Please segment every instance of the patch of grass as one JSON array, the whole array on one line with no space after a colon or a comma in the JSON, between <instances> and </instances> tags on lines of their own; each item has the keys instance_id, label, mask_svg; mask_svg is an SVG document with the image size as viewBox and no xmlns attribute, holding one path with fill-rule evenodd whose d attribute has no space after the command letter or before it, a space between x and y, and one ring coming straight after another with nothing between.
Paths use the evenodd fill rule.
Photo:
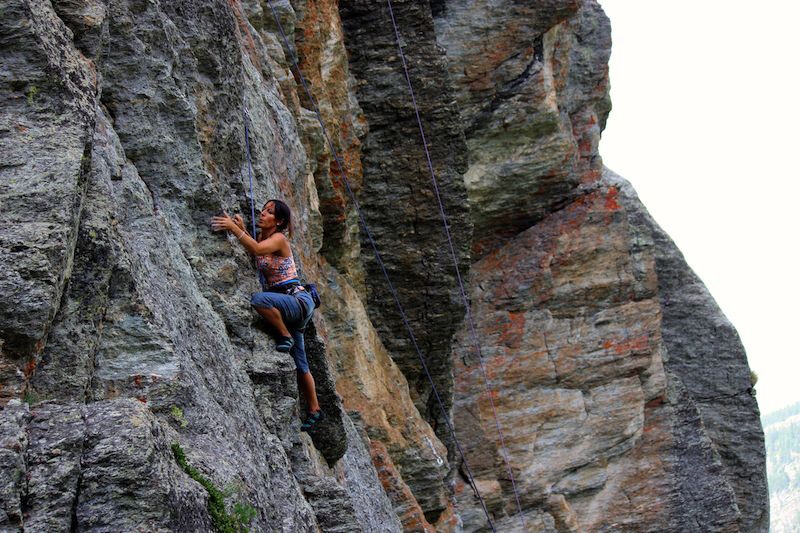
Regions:
<instances>
[{"instance_id":1,"label":"patch of grass","mask_svg":"<svg viewBox=\"0 0 800 533\"><path fill-rule=\"evenodd\" d=\"M758 375L755 371L751 370L750 375L751 387L755 387L758 381Z\"/></svg>"},{"instance_id":2,"label":"patch of grass","mask_svg":"<svg viewBox=\"0 0 800 533\"><path fill-rule=\"evenodd\" d=\"M244 528L256 517L257 513L256 509L248 503L236 502L233 507L233 512L234 520Z\"/></svg>"},{"instance_id":3,"label":"patch of grass","mask_svg":"<svg viewBox=\"0 0 800 533\"><path fill-rule=\"evenodd\" d=\"M177 463L190 477L202 485L209 494L208 511L215 529L221 533L241 533L249 531L248 525L257 514L255 509L247 503L235 502L233 506L233 514L228 514L225 505L226 494L218 488L195 468L188 464L184 452L178 443L173 443L171 447Z\"/></svg>"},{"instance_id":4,"label":"patch of grass","mask_svg":"<svg viewBox=\"0 0 800 533\"><path fill-rule=\"evenodd\" d=\"M39 92L39 88L35 85L31 85L28 90L27 93L27 101L29 105L33 105L34 102L36 97Z\"/></svg>"},{"instance_id":5,"label":"patch of grass","mask_svg":"<svg viewBox=\"0 0 800 533\"><path fill-rule=\"evenodd\" d=\"M32 405L40 402L41 399L37 393L27 388L23 395L23 401L29 405Z\"/></svg>"},{"instance_id":6,"label":"patch of grass","mask_svg":"<svg viewBox=\"0 0 800 533\"><path fill-rule=\"evenodd\" d=\"M188 421L186 420L183 412L181 408L177 406L173 405L171 408L170 412L173 418L178 424L181 429L185 429L188 425Z\"/></svg>"}]
</instances>

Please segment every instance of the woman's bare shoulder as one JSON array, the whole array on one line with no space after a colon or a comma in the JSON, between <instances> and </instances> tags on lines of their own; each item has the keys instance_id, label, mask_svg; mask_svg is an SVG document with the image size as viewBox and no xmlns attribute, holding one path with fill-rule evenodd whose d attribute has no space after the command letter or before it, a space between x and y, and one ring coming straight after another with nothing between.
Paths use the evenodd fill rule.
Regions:
<instances>
[{"instance_id":1,"label":"woman's bare shoulder","mask_svg":"<svg viewBox=\"0 0 800 533\"><path fill-rule=\"evenodd\" d=\"M277 232L269 237L270 243L274 250L272 253L283 256L287 256L291 255L291 248L290 243L288 238L283 232Z\"/></svg>"}]
</instances>

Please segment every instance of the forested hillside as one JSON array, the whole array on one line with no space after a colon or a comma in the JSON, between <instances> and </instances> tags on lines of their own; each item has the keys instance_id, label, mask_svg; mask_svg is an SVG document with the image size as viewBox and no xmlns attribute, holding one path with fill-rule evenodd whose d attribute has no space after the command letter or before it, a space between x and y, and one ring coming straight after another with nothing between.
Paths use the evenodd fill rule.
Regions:
<instances>
[{"instance_id":1,"label":"forested hillside","mask_svg":"<svg viewBox=\"0 0 800 533\"><path fill-rule=\"evenodd\" d=\"M764 426L767 452L767 467L771 513L771 531L776 533L800 531L800 403L764 416L762 420Z\"/></svg>"}]
</instances>

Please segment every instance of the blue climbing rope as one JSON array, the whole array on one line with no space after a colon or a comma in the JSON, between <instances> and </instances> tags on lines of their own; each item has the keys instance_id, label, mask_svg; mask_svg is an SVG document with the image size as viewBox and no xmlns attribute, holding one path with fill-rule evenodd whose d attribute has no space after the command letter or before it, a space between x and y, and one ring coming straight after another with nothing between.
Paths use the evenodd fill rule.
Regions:
<instances>
[{"instance_id":1,"label":"blue climbing rope","mask_svg":"<svg viewBox=\"0 0 800 533\"><path fill-rule=\"evenodd\" d=\"M411 81L398 27L394 14L391 0L387 0L388 8L406 81L413 105L418 126L439 210L450 251L463 303L466 310L467 321L478 358L488 399L490 403L498 436L500 441L503 457L515 497L519 516L522 522L523 527L527 532L527 526L521 507L520 499L515 480L509 460L509 455L497 413L489 380L484 363L481 349L471 312L471 307L467 299L448 223L436 177L415 94Z\"/></svg>"},{"instance_id":2,"label":"blue climbing rope","mask_svg":"<svg viewBox=\"0 0 800 533\"><path fill-rule=\"evenodd\" d=\"M251 155L249 139L249 114L246 108L243 105L243 118L245 138L246 154L250 187L250 202L252 227L253 231L252 235L255 240L256 237L256 223L254 203L253 182L253 176L251 160Z\"/></svg>"},{"instance_id":3,"label":"blue climbing rope","mask_svg":"<svg viewBox=\"0 0 800 533\"><path fill-rule=\"evenodd\" d=\"M252 225L252 237L256 240L256 223L253 184L253 176L251 158L251 153L249 139L249 130L250 118L247 109L243 103L243 119L245 138L246 155L249 179L251 217ZM266 285L266 280L262 271L257 268L259 282L262 288Z\"/></svg>"},{"instance_id":4,"label":"blue climbing rope","mask_svg":"<svg viewBox=\"0 0 800 533\"><path fill-rule=\"evenodd\" d=\"M325 138L340 172L347 193L356 209L358 216L395 303L402 320L406 328L413 346L416 352L451 436L460 455L468 477L469 482L482 507L492 531L496 531L485 502L478 489L462 447L456 435L445 408L420 349L395 288L391 281L377 246L364 217L359 204L351 188L341 159L328 133L315 99L311 93L296 58L271 0L267 0L282 38L286 51L290 58L318 120Z\"/></svg>"},{"instance_id":5,"label":"blue climbing rope","mask_svg":"<svg viewBox=\"0 0 800 533\"><path fill-rule=\"evenodd\" d=\"M253 195L253 165L250 161L250 115L247 111L247 107L242 107L242 116L244 124L244 140L245 152L247 155L247 175L250 176L250 219L253 224L253 238L256 239L256 209L255 198Z\"/></svg>"}]
</instances>

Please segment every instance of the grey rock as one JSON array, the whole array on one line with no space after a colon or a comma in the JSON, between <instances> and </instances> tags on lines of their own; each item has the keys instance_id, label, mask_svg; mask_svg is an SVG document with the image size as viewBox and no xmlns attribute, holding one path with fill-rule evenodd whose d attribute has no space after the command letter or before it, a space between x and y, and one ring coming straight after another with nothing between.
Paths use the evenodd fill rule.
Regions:
<instances>
[{"instance_id":1,"label":"grey rock","mask_svg":"<svg viewBox=\"0 0 800 533\"><path fill-rule=\"evenodd\" d=\"M73 36L73 40L77 48L87 57L98 63L102 64L102 55L109 41L107 18L108 8L106 3L100 0L57 0L52 2L53 8L58 16L71 31Z\"/></svg>"},{"instance_id":2,"label":"grey rock","mask_svg":"<svg viewBox=\"0 0 800 533\"><path fill-rule=\"evenodd\" d=\"M2 468L4 482L10 472L15 474L13 499L7 489L3 491L3 509L5 518L0 524L5 530L46 531L101 531L111 529L161 531L210 531L211 526L206 513L205 491L181 471L173 458L168 434L144 404L135 400L116 400L90 404L49 402L38 404L29 410L27 405L9 403L0 414L4 429L14 425L15 432L4 432L3 458L10 449L18 453L17 469ZM12 437L16 442L7 448Z\"/></svg>"},{"instance_id":3,"label":"grey rock","mask_svg":"<svg viewBox=\"0 0 800 533\"><path fill-rule=\"evenodd\" d=\"M280 439L266 428L299 428L291 363L284 367L282 394L253 399L258 386L245 371L246 355L256 349L277 360L270 337L255 328L244 297L256 288L255 277L235 278L233 267L249 265L242 255L231 257L229 242L208 236L209 214L239 206L242 191L241 99L214 90L246 74L260 85L262 73L241 65L235 33L237 22L226 3L161 5L110 4L104 23L110 40L103 52L102 103L97 106L92 93L87 154L78 152L83 210L67 213L74 228L73 246L60 251L74 267L44 265L66 285L63 298L49 297L59 313L27 313L48 326L28 388L32 401L53 398L37 412L48 415L28 428L37 435L42 423L63 434L64 446L53 460L51 442L37 438L27 473L10 455L8 518L19 521L23 488L15 471L30 475L40 499L31 499L33 523L44 529L70 528L74 519L84 529L104 529L104 520L121 513L120 520L145 520L149 529L207 530L211 527L203 507L189 510L195 521L176 526L170 513L182 510L180 501L164 499L175 476L186 478L174 463L169 446L173 438L181 442L193 466L222 487L234 482L244 499L258 509L253 528L293 530L314 527L313 509L303 497ZM281 162L296 178L300 196L307 195L306 162L293 119L275 85L266 88L267 102L253 97L263 89L251 84L250 119L262 127L252 136L258 195L275 196L280 185L271 180ZM161 435L138 455L126 456L126 436L108 434L122 415L101 410L115 402L132 402L147 422L142 428L153 431L165 424L172 425L170 441ZM329 410L328 444L318 441L333 464L347 449L341 410L326 370L324 346L319 341L313 355L322 397ZM136 479L146 480L158 496L159 506L142 497L141 509L127 513L108 510L145 490ZM286 140L289 160L266 159L267 136ZM79 22L81 5L60 3L61 14L73 24ZM102 486L103 475L118 475L118 488ZM78 54L66 38L54 53ZM301 239L297 246L299 261L313 245ZM297 229L302 236L308 218L300 209ZM4 353L17 343L4 329ZM194 494L189 501L202 502L205 496L192 481ZM147 478L140 469L158 456ZM57 297L61 287L52 279L47 286ZM324 486L333 475L327 472L319 481ZM52 205L52 215L59 216L60 203ZM263 64L272 67L271 58L262 56ZM268 121L277 112L278 124Z\"/></svg>"},{"instance_id":4,"label":"grey rock","mask_svg":"<svg viewBox=\"0 0 800 533\"><path fill-rule=\"evenodd\" d=\"M0 304L0 333L3 353L14 361L13 366L21 370L27 362L18 360L40 346L58 306L65 280L69 274L86 183L86 165L94 116L94 97L97 89L93 69L71 46L71 34L54 12L49 2L4 2L0 33L0 46L3 67L0 71L0 205L4 216L0 229L0 290L4 296ZM13 372L3 371L5 400L22 389Z\"/></svg>"},{"instance_id":5,"label":"grey rock","mask_svg":"<svg viewBox=\"0 0 800 533\"><path fill-rule=\"evenodd\" d=\"M79 155L61 160L76 164L75 183L58 179L53 204L38 214L71 224L72 233L66 243L44 233L37 238L63 257L62 263L42 264L40 277L47 272L45 311L16 309L21 317L44 324L37 336L20 342L11 329L32 330L3 315L3 367L15 385L3 389L13 397L25 393L35 405L29 424L23 407L10 402L2 412L3 427L18 428L3 450L3 523L37 530L108 529L113 519L121 529L210 531L205 491L178 468L169 446L179 441L191 465L222 489L233 488L237 499L258 511L250 526L258 530L331 530L364 521L364 530L398 530L390 505L356 515L352 497L366 502L365 491L382 490L366 449L353 435L348 436L323 342L312 325L306 335L320 396L329 418L311 438L300 435L295 371L290 360L274 351L272 340L250 313L246 298L258 287L246 256L232 253L231 241L209 235L209 216L222 210L248 212L241 104L247 106L256 198L285 197L295 209L295 252L302 268L314 273L321 237L319 212L310 203L316 194L303 142L294 83L276 59L284 59L274 34L257 32L225 2L163 4L119 1L105 6L63 0L54 6L70 30L42 5L35 8L51 18L53 28L29 28L30 13L21 8L22 35L3 35L31 56L16 60L21 69L7 75L17 94L1 101L30 107L49 95L22 92L21 82L34 60L46 65L55 55L80 58L79 65L103 69L87 100L67 92L53 94L89 116L83 123L72 116L60 119L68 125L53 142L72 142L70 128L83 127ZM308 456L313 475L302 488L289 456L298 448ZM35 253L17 250L22 259L8 272L25 274ZM29 182L8 180L4 192L21 198ZM28 41L52 39L48 32L61 39L42 51ZM19 153L28 146L6 135L2 141ZM35 165L47 162L49 157L28 149ZM8 364L13 349L20 352L22 363ZM17 288L34 304L35 289ZM274 157L275 142L281 144L284 158ZM81 200L70 212L61 203ZM58 153L58 146L51 143L42 152ZM51 131L56 120L42 115ZM350 444L357 446L341 461ZM13 304L11 291L2 296Z\"/></svg>"},{"instance_id":6,"label":"grey rock","mask_svg":"<svg viewBox=\"0 0 800 533\"><path fill-rule=\"evenodd\" d=\"M345 426L347 433L348 451L343 458L342 468L358 522L366 532L376 531L401 531L402 528L397 516L393 511L391 503L375 474L375 467L369 459L369 452L366 447L367 437L363 429L358 427L349 416L345 421Z\"/></svg>"},{"instance_id":7,"label":"grey rock","mask_svg":"<svg viewBox=\"0 0 800 533\"><path fill-rule=\"evenodd\" d=\"M10 400L0 414L0 529L14 531L21 529L23 521L23 502L26 492L26 462L25 455L28 444L28 436L26 428L30 415L27 404L23 404L18 400Z\"/></svg>"},{"instance_id":8,"label":"grey rock","mask_svg":"<svg viewBox=\"0 0 800 533\"><path fill-rule=\"evenodd\" d=\"M26 517L24 529L34 531L67 531L71 529L82 472L82 462L87 434L86 410L81 403L67 404L45 403L36 406L31 413L31 419L26 429L30 443L26 453L26 472L28 480L26 490ZM130 428L120 428L120 435ZM114 484L109 482L109 488Z\"/></svg>"},{"instance_id":9,"label":"grey rock","mask_svg":"<svg viewBox=\"0 0 800 533\"><path fill-rule=\"evenodd\" d=\"M639 225L652 231L656 249L656 265L663 318L662 334L667 351L665 366L686 387L687 395L696 408L725 468L727 480L735 492L740 513L739 526L743 531L767 531L769 526L768 497L766 481L766 462L763 431L746 354L738 334L700 279L687 264L681 252L641 205L629 183L607 169L603 179L618 186L627 203L639 212Z\"/></svg>"},{"instance_id":10,"label":"grey rock","mask_svg":"<svg viewBox=\"0 0 800 533\"><path fill-rule=\"evenodd\" d=\"M358 0L339 3L352 74L358 83L357 99L370 127L362 143L364 182L357 198L413 334L411 339L368 240L362 236L361 255L367 276L367 309L386 348L407 379L416 406L437 429L437 434L445 443L450 441L443 416L419 358L421 354L445 407L449 412L452 381L449 359L451 337L463 314L452 257L445 235L395 37L386 3ZM443 52L437 45L431 13L426 3L402 1L393 3L394 16L400 30L402 42L448 223L459 234L454 245L459 269L466 273L472 229L468 216L465 187L461 175L466 169L466 146ZM405 469L403 475L431 521L435 522L442 511L442 481L430 471Z\"/></svg>"},{"instance_id":11,"label":"grey rock","mask_svg":"<svg viewBox=\"0 0 800 533\"><path fill-rule=\"evenodd\" d=\"M450 382L447 359L449 339L456 325L451 318L461 313L452 260L445 237L414 113L386 4L372 1L348 1L340 4L351 69L358 83L358 100L370 127L363 144L365 176L359 198L365 217L435 383L445 398L449 396ZM444 56L436 44L433 23L428 7L422 2L393 2L395 18L399 27L412 83L431 150L433 164L450 226L459 230L456 251L461 270L466 271L471 230L466 207L466 193L461 175L466 167L466 148L450 86ZM411 340L403 332L405 328L368 242L364 239L361 252L367 274L369 313L390 353L409 381L417 406L432 420L441 418Z\"/></svg>"},{"instance_id":12,"label":"grey rock","mask_svg":"<svg viewBox=\"0 0 800 533\"><path fill-rule=\"evenodd\" d=\"M668 400L674 410L675 418L672 430L675 452L669 457L670 469L681 482L675 495L676 501L672 511L671 530L677 531L701 530L706 531L727 531L731 530L750 531L754 529L742 527L735 495L729 476L720 460L720 456L707 431L700 413L679 379L668 372L669 385Z\"/></svg>"},{"instance_id":13,"label":"grey rock","mask_svg":"<svg viewBox=\"0 0 800 533\"><path fill-rule=\"evenodd\" d=\"M364 442L367 438L363 431L356 428L350 417L345 417L344 422L347 452L333 468L320 465L309 453L310 448L301 444L306 437L285 446L304 496L309 501L320 529L327 532L348 531L401 531L402 527L377 477Z\"/></svg>"}]
</instances>

